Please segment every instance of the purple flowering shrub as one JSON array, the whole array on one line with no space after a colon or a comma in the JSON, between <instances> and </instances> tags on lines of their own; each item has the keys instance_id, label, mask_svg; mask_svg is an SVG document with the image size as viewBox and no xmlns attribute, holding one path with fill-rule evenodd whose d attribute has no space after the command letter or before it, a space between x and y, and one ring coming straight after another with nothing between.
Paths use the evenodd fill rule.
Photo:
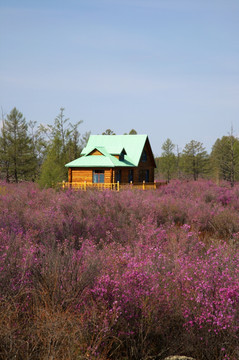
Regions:
<instances>
[{"instance_id":1,"label":"purple flowering shrub","mask_svg":"<svg viewBox=\"0 0 239 360\"><path fill-rule=\"evenodd\" d=\"M0 184L0 359L133 359L164 359L167 355L178 354L191 356L199 360L237 360L239 356L238 342L239 320L239 187L217 186L211 182L203 181L183 183L176 181L155 191L124 190L119 192L75 191L57 192L53 189L41 190L33 184Z\"/></svg>"}]
</instances>

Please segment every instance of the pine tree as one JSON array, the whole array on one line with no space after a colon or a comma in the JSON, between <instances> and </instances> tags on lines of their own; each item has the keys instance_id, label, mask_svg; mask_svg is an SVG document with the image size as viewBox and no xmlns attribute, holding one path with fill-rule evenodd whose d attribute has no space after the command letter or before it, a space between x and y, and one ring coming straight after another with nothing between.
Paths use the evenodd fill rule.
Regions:
<instances>
[{"instance_id":1,"label":"pine tree","mask_svg":"<svg viewBox=\"0 0 239 360\"><path fill-rule=\"evenodd\" d=\"M173 173L175 173L176 169L176 157L174 153L175 146L169 138L163 143L162 148L163 152L162 152L159 163L159 169L166 178L168 182L171 180Z\"/></svg>"},{"instance_id":2,"label":"pine tree","mask_svg":"<svg viewBox=\"0 0 239 360\"><path fill-rule=\"evenodd\" d=\"M32 143L27 131L28 131L28 126L24 117L22 113L15 108L14 108L6 118L3 122L3 126L1 130L1 134L0 141L1 147L0 156L1 168L5 176L6 181L12 180L16 182L22 180L30 180L34 174L37 162L36 158L32 152Z\"/></svg>"},{"instance_id":3,"label":"pine tree","mask_svg":"<svg viewBox=\"0 0 239 360\"><path fill-rule=\"evenodd\" d=\"M209 169L209 157L202 143L194 140L193 139L190 143L186 144L182 154L182 167L185 174L193 177L194 180L197 180L200 175L202 176L208 173Z\"/></svg>"},{"instance_id":4,"label":"pine tree","mask_svg":"<svg viewBox=\"0 0 239 360\"><path fill-rule=\"evenodd\" d=\"M233 188L235 181L239 181L239 140L234 136L232 131L228 136L224 136L220 139L217 139L212 148L211 157L211 162L214 174L218 180L222 179L230 182L230 183Z\"/></svg>"}]
</instances>

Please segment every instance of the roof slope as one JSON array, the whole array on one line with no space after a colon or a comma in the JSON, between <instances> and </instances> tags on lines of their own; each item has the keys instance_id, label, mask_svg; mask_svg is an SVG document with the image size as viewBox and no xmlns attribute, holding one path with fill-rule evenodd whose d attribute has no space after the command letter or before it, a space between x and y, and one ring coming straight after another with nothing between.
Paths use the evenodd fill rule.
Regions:
<instances>
[{"instance_id":1,"label":"roof slope","mask_svg":"<svg viewBox=\"0 0 239 360\"><path fill-rule=\"evenodd\" d=\"M81 153L81 157L65 165L67 167L131 167L138 166L147 138L147 135L91 135L86 146ZM124 160L120 160L111 154L120 155L124 149L126 153ZM88 155L95 149L99 150L103 155Z\"/></svg>"}]
</instances>

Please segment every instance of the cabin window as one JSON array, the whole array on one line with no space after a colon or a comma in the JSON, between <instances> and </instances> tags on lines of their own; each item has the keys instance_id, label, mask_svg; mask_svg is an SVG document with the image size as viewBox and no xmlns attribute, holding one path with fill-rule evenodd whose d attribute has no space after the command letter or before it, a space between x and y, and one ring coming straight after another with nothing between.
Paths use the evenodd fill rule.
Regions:
<instances>
[{"instance_id":1,"label":"cabin window","mask_svg":"<svg viewBox=\"0 0 239 360\"><path fill-rule=\"evenodd\" d=\"M93 183L104 183L104 170L94 170L93 173Z\"/></svg>"},{"instance_id":2,"label":"cabin window","mask_svg":"<svg viewBox=\"0 0 239 360\"><path fill-rule=\"evenodd\" d=\"M145 150L143 150L142 157L141 158L142 162L146 162L147 160L147 154Z\"/></svg>"},{"instance_id":3,"label":"cabin window","mask_svg":"<svg viewBox=\"0 0 239 360\"><path fill-rule=\"evenodd\" d=\"M124 153L121 153L119 156L119 160L122 161L124 161Z\"/></svg>"},{"instance_id":4,"label":"cabin window","mask_svg":"<svg viewBox=\"0 0 239 360\"><path fill-rule=\"evenodd\" d=\"M128 173L128 180L129 184L131 182L133 182L133 169L130 169Z\"/></svg>"},{"instance_id":5,"label":"cabin window","mask_svg":"<svg viewBox=\"0 0 239 360\"><path fill-rule=\"evenodd\" d=\"M121 170L116 170L116 172L115 176L116 182L122 183L121 182Z\"/></svg>"},{"instance_id":6,"label":"cabin window","mask_svg":"<svg viewBox=\"0 0 239 360\"><path fill-rule=\"evenodd\" d=\"M149 170L147 170L149 169L145 170L145 182L149 182Z\"/></svg>"}]
</instances>

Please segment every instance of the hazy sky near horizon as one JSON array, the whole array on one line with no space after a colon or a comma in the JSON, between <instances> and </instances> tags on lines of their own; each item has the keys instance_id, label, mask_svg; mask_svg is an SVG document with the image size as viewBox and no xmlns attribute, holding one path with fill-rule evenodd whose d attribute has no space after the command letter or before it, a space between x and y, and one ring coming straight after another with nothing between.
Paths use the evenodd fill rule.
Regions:
<instances>
[{"instance_id":1,"label":"hazy sky near horizon","mask_svg":"<svg viewBox=\"0 0 239 360\"><path fill-rule=\"evenodd\" d=\"M80 128L81 134L88 130L93 134L100 134L109 127L118 134L129 132L133 127L139 133L148 135L155 155L159 155L164 141L169 138L182 149L191 139L201 141L209 152L217 138L228 134L233 125L235 135L239 135L239 0L14 0L0 0L0 105L5 113L9 113L14 106L29 120L34 120L44 124L53 123L61 107L65 107L65 114L73 123L79 120L84 120Z\"/></svg>"}]
</instances>

